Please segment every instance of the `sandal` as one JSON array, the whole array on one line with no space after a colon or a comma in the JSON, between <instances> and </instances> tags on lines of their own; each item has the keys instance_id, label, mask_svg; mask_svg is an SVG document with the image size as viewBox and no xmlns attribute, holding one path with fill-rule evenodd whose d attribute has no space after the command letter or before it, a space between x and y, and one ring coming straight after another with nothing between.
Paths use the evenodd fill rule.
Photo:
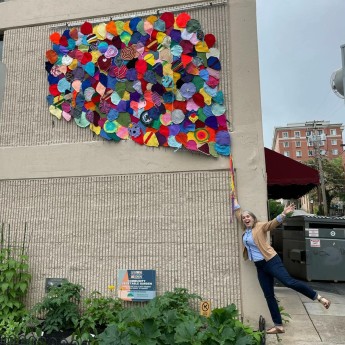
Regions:
<instances>
[{"instance_id":1,"label":"sandal","mask_svg":"<svg viewBox=\"0 0 345 345\"><path fill-rule=\"evenodd\" d=\"M283 327L281 326L275 326L271 328L267 330L266 329L266 334L280 334L285 333L285 331Z\"/></svg>"},{"instance_id":2,"label":"sandal","mask_svg":"<svg viewBox=\"0 0 345 345\"><path fill-rule=\"evenodd\" d=\"M331 301L330 301L326 298L319 295L318 294L317 300L323 305L325 309L329 309L330 305L331 305Z\"/></svg>"}]
</instances>

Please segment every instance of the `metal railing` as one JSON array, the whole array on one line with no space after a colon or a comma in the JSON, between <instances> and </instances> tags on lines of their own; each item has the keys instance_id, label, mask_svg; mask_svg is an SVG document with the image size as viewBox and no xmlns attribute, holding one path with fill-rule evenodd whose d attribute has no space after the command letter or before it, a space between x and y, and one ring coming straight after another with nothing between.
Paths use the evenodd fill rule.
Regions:
<instances>
[{"instance_id":1,"label":"metal railing","mask_svg":"<svg viewBox=\"0 0 345 345\"><path fill-rule=\"evenodd\" d=\"M45 336L39 337L33 336L25 337L21 337L13 339L10 339L3 337L0 336L0 345L58 345L62 344L69 345L80 345L80 342L79 342L75 340L69 340L68 337L66 338L58 336ZM86 345L89 343L85 341L81 344Z\"/></svg>"}]
</instances>

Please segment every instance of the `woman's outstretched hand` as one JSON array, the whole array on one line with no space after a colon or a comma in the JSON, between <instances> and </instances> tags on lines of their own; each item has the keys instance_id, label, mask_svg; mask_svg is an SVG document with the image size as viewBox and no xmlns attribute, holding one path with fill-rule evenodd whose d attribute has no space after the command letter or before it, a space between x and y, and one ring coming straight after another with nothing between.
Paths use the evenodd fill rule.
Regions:
<instances>
[{"instance_id":1,"label":"woman's outstretched hand","mask_svg":"<svg viewBox=\"0 0 345 345\"><path fill-rule=\"evenodd\" d=\"M287 215L289 213L294 211L295 209L296 208L294 203L290 203L292 204L286 206L283 211L282 213L283 215Z\"/></svg>"}]
</instances>

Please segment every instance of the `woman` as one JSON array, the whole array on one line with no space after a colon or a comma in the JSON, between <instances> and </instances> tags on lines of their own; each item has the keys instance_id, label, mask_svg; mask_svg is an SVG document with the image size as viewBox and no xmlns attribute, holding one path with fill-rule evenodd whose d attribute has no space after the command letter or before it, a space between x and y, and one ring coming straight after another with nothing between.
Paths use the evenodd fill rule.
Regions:
<instances>
[{"instance_id":1,"label":"woman","mask_svg":"<svg viewBox=\"0 0 345 345\"><path fill-rule=\"evenodd\" d=\"M274 293L274 277L286 286L308 297L313 300L318 300L327 310L330 306L331 302L327 299L321 296L306 284L293 278L289 275L276 251L271 247L267 241L267 232L273 230L282 222L287 214L295 210L295 206L293 203L285 207L282 213L273 220L268 222L259 222L254 214L248 211L241 211L236 199L235 202L235 213L238 220L242 223L243 231L243 255L245 260L253 261L257 269L258 279L266 300L274 325L274 326L266 331L267 334L276 334L285 332L282 322L282 318L279 309Z\"/></svg>"}]
</instances>

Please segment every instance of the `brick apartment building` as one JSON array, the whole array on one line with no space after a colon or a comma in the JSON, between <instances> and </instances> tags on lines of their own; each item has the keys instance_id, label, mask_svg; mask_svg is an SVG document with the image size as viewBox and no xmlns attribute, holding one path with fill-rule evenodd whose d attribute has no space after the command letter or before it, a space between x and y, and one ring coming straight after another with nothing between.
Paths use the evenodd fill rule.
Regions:
<instances>
[{"instance_id":1,"label":"brick apartment building","mask_svg":"<svg viewBox=\"0 0 345 345\"><path fill-rule=\"evenodd\" d=\"M333 124L328 121L313 121L311 122L286 124L288 125L284 127L275 127L272 148L273 150L293 159L300 162L303 162L315 157L315 146L313 140L318 140L321 156L331 159L338 157L342 155L343 147L342 131L344 130L343 124L337 123Z\"/></svg>"}]
</instances>

